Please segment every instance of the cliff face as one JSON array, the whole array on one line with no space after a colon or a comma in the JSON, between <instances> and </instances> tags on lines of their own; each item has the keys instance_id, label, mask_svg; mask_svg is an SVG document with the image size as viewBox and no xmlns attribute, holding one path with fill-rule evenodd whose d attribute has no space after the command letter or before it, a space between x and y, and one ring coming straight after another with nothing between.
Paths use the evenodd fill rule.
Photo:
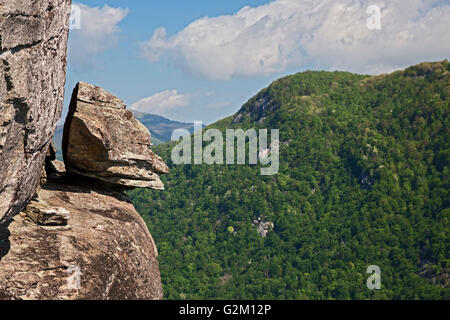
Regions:
<instances>
[{"instance_id":1,"label":"cliff face","mask_svg":"<svg viewBox=\"0 0 450 320\"><path fill-rule=\"evenodd\" d=\"M151 134L125 107L122 101L100 88L86 84L78 85L74 93L75 101L65 125L64 139L67 143L65 153L67 172L64 163L55 160L55 152L51 142L63 103L70 0L40 0L36 1L0 0L0 299L162 299L162 289L155 244L143 220L120 191L133 187L164 188L158 174L169 173L163 160L150 150Z\"/></svg>"},{"instance_id":2,"label":"cliff face","mask_svg":"<svg viewBox=\"0 0 450 320\"><path fill-rule=\"evenodd\" d=\"M0 222L20 212L33 195L38 184L47 149L53 135L62 108L66 66L66 54L70 8L71 0L44 0L36 1L0 0L0 165Z\"/></svg>"}]
</instances>

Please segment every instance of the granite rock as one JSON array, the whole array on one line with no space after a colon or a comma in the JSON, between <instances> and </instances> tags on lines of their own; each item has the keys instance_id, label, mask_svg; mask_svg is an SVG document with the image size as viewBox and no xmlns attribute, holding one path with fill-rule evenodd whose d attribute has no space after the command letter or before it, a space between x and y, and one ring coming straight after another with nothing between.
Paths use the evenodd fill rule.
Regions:
<instances>
[{"instance_id":1,"label":"granite rock","mask_svg":"<svg viewBox=\"0 0 450 320\"><path fill-rule=\"evenodd\" d=\"M161 181L159 175L168 173L168 168L161 158L151 150L151 136L147 128L136 119L131 111L127 110L123 101L101 88L81 82L75 87L69 109L69 113L64 126L63 143L63 153L66 170L71 174L76 174L128 188L136 187L158 189L163 189L164 185Z\"/></svg>"}]
</instances>

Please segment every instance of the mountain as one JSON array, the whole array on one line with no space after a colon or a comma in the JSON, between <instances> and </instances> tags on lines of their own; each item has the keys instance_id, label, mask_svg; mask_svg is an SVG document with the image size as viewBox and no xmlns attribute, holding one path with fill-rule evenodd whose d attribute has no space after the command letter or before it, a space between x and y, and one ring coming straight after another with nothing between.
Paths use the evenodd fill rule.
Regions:
<instances>
[{"instance_id":1,"label":"mountain","mask_svg":"<svg viewBox=\"0 0 450 320\"><path fill-rule=\"evenodd\" d=\"M155 146L171 141L171 136L173 131L177 129L185 129L192 133L193 133L194 129L194 123L184 123L176 121L170 120L161 116L157 115L144 113L134 110L130 110L139 121L145 125L150 132L152 137L152 142ZM55 145L57 149L57 154L58 158L62 159L62 147L61 147L63 132L63 125L57 127L55 132L54 139Z\"/></svg>"},{"instance_id":2,"label":"mountain","mask_svg":"<svg viewBox=\"0 0 450 320\"><path fill-rule=\"evenodd\" d=\"M206 128L217 128L223 132L227 128L279 128L280 167L278 175L261 176L260 165L175 165L170 158L174 142L158 146L155 150L170 167L170 174L162 177L166 191L136 190L129 192L132 201L148 225L159 248L159 264L166 299L449 299L450 200L449 191L450 124L449 119L449 61L424 63L386 75L372 76L338 72L307 71L277 80L248 101L237 114L222 120ZM380 268L381 290L369 290L365 282L374 278L370 265Z\"/></svg>"},{"instance_id":3,"label":"mountain","mask_svg":"<svg viewBox=\"0 0 450 320\"><path fill-rule=\"evenodd\" d=\"M177 129L185 129L192 133L193 133L194 129L194 123L186 123L170 120L161 116L152 114L143 113L135 110L131 110L137 119L147 127L152 134L152 138L153 144L158 145L167 142L171 141L172 132Z\"/></svg>"}]
</instances>

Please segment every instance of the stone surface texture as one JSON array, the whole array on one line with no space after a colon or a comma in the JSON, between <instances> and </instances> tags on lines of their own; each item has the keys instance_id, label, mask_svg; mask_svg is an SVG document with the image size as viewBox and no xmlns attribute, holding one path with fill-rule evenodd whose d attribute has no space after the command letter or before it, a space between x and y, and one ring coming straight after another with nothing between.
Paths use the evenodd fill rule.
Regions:
<instances>
[{"instance_id":1,"label":"stone surface texture","mask_svg":"<svg viewBox=\"0 0 450 320\"><path fill-rule=\"evenodd\" d=\"M92 188L92 183L72 185L67 180L59 183L48 183L41 190L38 197L29 204L26 209L0 228L0 299L115 299L162 299L162 292L156 246L144 222L131 204L123 199L123 195Z\"/></svg>"},{"instance_id":2,"label":"stone surface texture","mask_svg":"<svg viewBox=\"0 0 450 320\"><path fill-rule=\"evenodd\" d=\"M41 0L37 1L21 0L0 0L0 223L20 212L34 194L39 183L40 175L46 154L62 109L65 80L67 43L71 0Z\"/></svg>"},{"instance_id":3,"label":"stone surface texture","mask_svg":"<svg viewBox=\"0 0 450 320\"><path fill-rule=\"evenodd\" d=\"M63 104L70 9L71 0L0 0L0 299L62 300L75 299L161 299L163 295L155 244L144 221L120 190L135 187L164 188L158 175L169 171L161 159L150 150L151 141L149 131L133 117L120 99L97 87L81 83L77 87L66 124L67 132L65 155L66 165L55 159L55 150L51 143Z\"/></svg>"},{"instance_id":4,"label":"stone surface texture","mask_svg":"<svg viewBox=\"0 0 450 320\"><path fill-rule=\"evenodd\" d=\"M147 128L136 119L131 111L127 110L123 101L101 88L85 83L79 82L73 93L68 116L65 123L63 138L63 154L67 173L77 174L120 186L133 188L137 187L157 189L163 189L164 185L161 181L159 175L168 173L168 168L161 158L151 151L151 136Z\"/></svg>"}]
</instances>

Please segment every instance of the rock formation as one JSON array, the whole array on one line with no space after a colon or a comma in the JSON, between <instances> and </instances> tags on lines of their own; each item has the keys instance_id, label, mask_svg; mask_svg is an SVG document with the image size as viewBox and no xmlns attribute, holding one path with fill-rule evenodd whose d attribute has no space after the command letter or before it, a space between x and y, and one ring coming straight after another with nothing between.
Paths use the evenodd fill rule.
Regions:
<instances>
[{"instance_id":1,"label":"rock formation","mask_svg":"<svg viewBox=\"0 0 450 320\"><path fill-rule=\"evenodd\" d=\"M66 66L66 53L70 7L71 0L48 0L32 1L0 0L0 167L0 223L21 211L36 191L48 146L53 135L62 108Z\"/></svg>"},{"instance_id":2,"label":"rock formation","mask_svg":"<svg viewBox=\"0 0 450 320\"><path fill-rule=\"evenodd\" d=\"M263 219L259 218L253 220L253 224L257 226L257 230L259 235L262 237L266 237L268 233L274 229L274 223L269 221L261 220Z\"/></svg>"},{"instance_id":3,"label":"rock formation","mask_svg":"<svg viewBox=\"0 0 450 320\"><path fill-rule=\"evenodd\" d=\"M54 146L50 144L45 161L45 173L41 179L44 184L22 212L7 223L0 226L0 299L161 299L163 294L157 259L157 249L145 223L125 196L119 192L121 185L115 190L114 186L104 182L98 178L66 172L64 163L56 160ZM109 139L114 142L126 139L132 141L133 136L119 137L114 135L139 132L141 126L138 122L134 123L127 119L128 131L117 131L111 126L120 125L106 117L101 108L97 112L98 117L95 122L99 129L109 127ZM85 133L76 137L79 150L89 150L91 141L90 136ZM146 130L148 136L144 134L142 139L145 143L144 155L152 155L161 168L168 167L148 148L150 136ZM98 97L105 92L96 87L92 87L92 97ZM97 166L97 174L100 178L109 168ZM96 155L85 153L86 163L97 163L87 157ZM141 157L136 146L134 158ZM128 162L128 171L133 172L132 164ZM108 115L109 108L105 107Z\"/></svg>"},{"instance_id":4,"label":"rock formation","mask_svg":"<svg viewBox=\"0 0 450 320\"><path fill-rule=\"evenodd\" d=\"M65 78L66 54L70 0L38 0L32 1L0 0L0 299L162 299L162 288L157 259L157 249L144 221L120 191L126 188L137 187L164 188L158 175L169 171L161 159L150 150L151 141L149 131L133 117L120 99L97 87L82 83L77 86L66 123L64 151L67 173L63 162L55 160L55 150L51 142L62 107Z\"/></svg>"},{"instance_id":5,"label":"rock formation","mask_svg":"<svg viewBox=\"0 0 450 320\"><path fill-rule=\"evenodd\" d=\"M32 201L22 213L16 216L8 225L0 226L0 299L162 299L162 291L155 244L144 222L132 205L124 200L121 194L93 189L91 183L70 184L69 179L65 181L51 182L42 187L37 199Z\"/></svg>"},{"instance_id":6,"label":"rock formation","mask_svg":"<svg viewBox=\"0 0 450 320\"><path fill-rule=\"evenodd\" d=\"M168 173L168 168L160 158L151 151L151 137L148 129L135 118L131 111L125 109L125 104L120 99L100 88L86 83L81 82L77 84L73 94L67 119L64 127L63 152L67 172L97 179L102 181L127 187L141 187L157 189L163 189L164 186L158 175Z\"/></svg>"}]
</instances>

